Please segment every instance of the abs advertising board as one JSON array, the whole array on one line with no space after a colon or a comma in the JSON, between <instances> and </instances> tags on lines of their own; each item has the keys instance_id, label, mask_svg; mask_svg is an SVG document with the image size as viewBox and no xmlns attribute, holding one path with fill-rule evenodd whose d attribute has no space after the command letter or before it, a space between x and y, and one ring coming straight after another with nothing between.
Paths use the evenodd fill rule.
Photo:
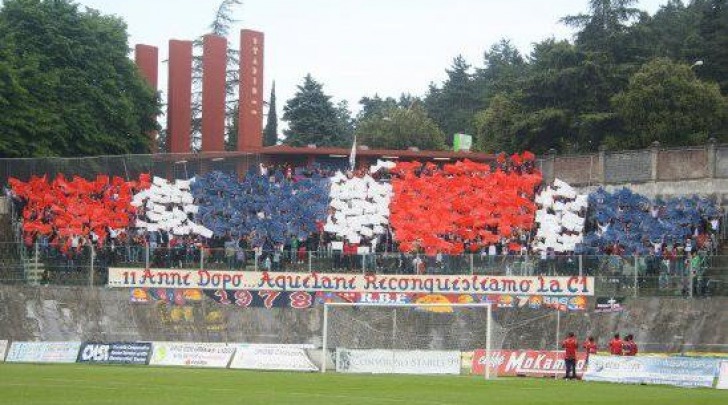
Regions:
<instances>
[{"instance_id":1,"label":"abs advertising board","mask_svg":"<svg viewBox=\"0 0 728 405\"><path fill-rule=\"evenodd\" d=\"M380 373L393 374L450 374L459 375L461 366L460 360L461 356L459 351L433 351L383 350L379 349L369 350L357 350L336 348L336 371L344 373L371 373L376 374Z\"/></svg>"},{"instance_id":2,"label":"abs advertising board","mask_svg":"<svg viewBox=\"0 0 728 405\"><path fill-rule=\"evenodd\" d=\"M601 356L595 355L590 357L587 371L583 374L583 379L589 381L602 381L638 384L661 384L688 387L712 387L714 379L717 373L719 359L688 357L639 357L617 356Z\"/></svg>"},{"instance_id":3,"label":"abs advertising board","mask_svg":"<svg viewBox=\"0 0 728 405\"><path fill-rule=\"evenodd\" d=\"M278 345L256 344L235 344L235 353L229 368L236 369L271 370L302 371L318 371L318 367L314 364L308 355L306 349L313 349L313 345Z\"/></svg>"},{"instance_id":4,"label":"abs advertising board","mask_svg":"<svg viewBox=\"0 0 728 405\"><path fill-rule=\"evenodd\" d=\"M560 351L514 350L495 350L490 353L489 363L497 376L530 376L539 377L559 375L565 375L565 370L564 353ZM472 374L484 374L485 356L485 350L479 349L474 352L472 363ZM577 375L581 375L585 371L586 365L586 353L577 353L577 364L576 369Z\"/></svg>"},{"instance_id":5,"label":"abs advertising board","mask_svg":"<svg viewBox=\"0 0 728 405\"><path fill-rule=\"evenodd\" d=\"M84 342L79 351L77 359L78 363L126 364L145 365L149 363L149 359L152 351L152 344L148 342L137 343L129 342L97 343L93 342Z\"/></svg>"},{"instance_id":6,"label":"abs advertising board","mask_svg":"<svg viewBox=\"0 0 728 405\"><path fill-rule=\"evenodd\" d=\"M200 289L208 290L291 291L348 293L409 293L507 295L529 296L533 295L569 297L582 296L592 296L594 292L594 277L516 276L462 275L449 276L433 275L336 274L269 272L219 271L170 269L109 268L108 287L129 288Z\"/></svg>"},{"instance_id":7,"label":"abs advertising board","mask_svg":"<svg viewBox=\"0 0 728 405\"><path fill-rule=\"evenodd\" d=\"M48 363L75 363L82 342L12 342L6 360L8 362Z\"/></svg>"},{"instance_id":8,"label":"abs advertising board","mask_svg":"<svg viewBox=\"0 0 728 405\"><path fill-rule=\"evenodd\" d=\"M235 347L227 345L223 343L187 343L165 342L152 342L153 352L149 364L157 366L182 366L212 368L226 368L230 362L232 356L235 351Z\"/></svg>"}]
</instances>

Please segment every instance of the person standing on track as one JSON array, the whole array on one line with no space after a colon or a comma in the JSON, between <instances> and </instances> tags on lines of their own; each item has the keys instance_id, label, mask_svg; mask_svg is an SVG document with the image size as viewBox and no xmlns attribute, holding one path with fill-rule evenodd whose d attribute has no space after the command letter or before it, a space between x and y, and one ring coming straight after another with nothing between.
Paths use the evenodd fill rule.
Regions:
<instances>
[{"instance_id":1,"label":"person standing on track","mask_svg":"<svg viewBox=\"0 0 728 405\"><path fill-rule=\"evenodd\" d=\"M634 342L634 338L632 334L630 334L626 336L623 344L624 356L636 356L638 352L638 348L636 343Z\"/></svg>"},{"instance_id":2,"label":"person standing on track","mask_svg":"<svg viewBox=\"0 0 728 405\"><path fill-rule=\"evenodd\" d=\"M568 336L562 343L562 347L565 351L564 360L565 360L566 374L564 379L576 379L576 362L578 346L579 346L576 338L573 332L569 332Z\"/></svg>"},{"instance_id":3,"label":"person standing on track","mask_svg":"<svg viewBox=\"0 0 728 405\"><path fill-rule=\"evenodd\" d=\"M621 356L623 355L623 342L619 334L615 334L613 339L609 342L609 346L610 352L612 355Z\"/></svg>"}]
</instances>

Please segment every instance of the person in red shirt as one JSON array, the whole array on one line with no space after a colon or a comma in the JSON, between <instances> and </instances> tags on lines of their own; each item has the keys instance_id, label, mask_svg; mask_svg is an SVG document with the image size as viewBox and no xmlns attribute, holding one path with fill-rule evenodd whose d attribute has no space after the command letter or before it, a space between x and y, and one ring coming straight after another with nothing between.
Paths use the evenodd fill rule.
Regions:
<instances>
[{"instance_id":1,"label":"person in red shirt","mask_svg":"<svg viewBox=\"0 0 728 405\"><path fill-rule=\"evenodd\" d=\"M619 334L615 334L613 339L609 342L609 347L611 355L615 355L619 356L623 355L623 342Z\"/></svg>"},{"instance_id":2,"label":"person in red shirt","mask_svg":"<svg viewBox=\"0 0 728 405\"><path fill-rule=\"evenodd\" d=\"M638 349L637 345L634 341L634 338L632 334L628 334L625 338L623 345L624 356L636 356Z\"/></svg>"},{"instance_id":3,"label":"person in red shirt","mask_svg":"<svg viewBox=\"0 0 728 405\"><path fill-rule=\"evenodd\" d=\"M586 339L582 345L582 347L586 353L586 360L588 361L590 355L593 354L597 354L597 344L594 337L593 336L589 336L587 340Z\"/></svg>"},{"instance_id":4,"label":"person in red shirt","mask_svg":"<svg viewBox=\"0 0 728 405\"><path fill-rule=\"evenodd\" d=\"M569 332L567 339L562 342L562 348L565 349L564 359L565 359L566 374L564 379L576 379L576 361L578 346L579 346L576 338L573 332Z\"/></svg>"}]
</instances>

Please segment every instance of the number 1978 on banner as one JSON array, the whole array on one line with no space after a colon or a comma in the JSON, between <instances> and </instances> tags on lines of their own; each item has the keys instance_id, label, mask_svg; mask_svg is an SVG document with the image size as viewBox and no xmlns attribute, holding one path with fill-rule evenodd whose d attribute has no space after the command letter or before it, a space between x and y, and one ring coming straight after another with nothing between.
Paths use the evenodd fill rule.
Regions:
<instances>
[{"instance_id":1,"label":"number 1978 on banner","mask_svg":"<svg viewBox=\"0 0 728 405\"><path fill-rule=\"evenodd\" d=\"M222 305L233 305L244 308L254 307L275 308L287 308L304 309L312 307L314 303L314 294L300 291L292 292L266 291L226 290L207 290L206 295Z\"/></svg>"}]
</instances>

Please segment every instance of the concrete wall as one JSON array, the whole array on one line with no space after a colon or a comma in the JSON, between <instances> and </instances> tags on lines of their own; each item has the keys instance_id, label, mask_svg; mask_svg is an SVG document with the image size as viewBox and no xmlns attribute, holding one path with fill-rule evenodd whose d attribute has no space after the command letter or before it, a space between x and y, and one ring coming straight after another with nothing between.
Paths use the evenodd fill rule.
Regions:
<instances>
[{"instance_id":1,"label":"concrete wall","mask_svg":"<svg viewBox=\"0 0 728 405\"><path fill-rule=\"evenodd\" d=\"M569 156L548 155L540 159L538 166L544 174L544 180L548 183L558 178L588 192L602 186L610 190L627 186L636 192L652 197L665 197L686 196L695 194L714 197L722 204L728 203L728 148L711 142L702 147L662 149L658 143L645 150L610 152L604 150L594 154Z\"/></svg>"},{"instance_id":2,"label":"concrete wall","mask_svg":"<svg viewBox=\"0 0 728 405\"><path fill-rule=\"evenodd\" d=\"M579 186L575 187L582 193L588 193L594 191L600 187L604 187L608 191L612 192L615 190L625 187L636 193L644 195L651 198L660 197L673 197L697 195L715 197L718 203L724 206L728 204L728 179L718 178L711 179L688 180L678 181L667 181L645 182L598 185Z\"/></svg>"},{"instance_id":3,"label":"concrete wall","mask_svg":"<svg viewBox=\"0 0 728 405\"><path fill-rule=\"evenodd\" d=\"M285 309L247 309L220 305L206 298L202 302L181 307L152 304L135 304L130 302L128 290L100 288L67 288L0 286L0 339L23 340L96 340L105 341L128 340L159 340L270 343L306 343L321 344L322 308L318 306L307 310ZM619 314L571 313L561 315L561 334L574 330L581 337L594 333L604 343L613 332L632 333L652 350L679 351L681 343L688 343L697 349L728 352L728 297L698 300L641 298L628 301L626 312ZM484 313L463 317L454 317L449 314L408 314L400 310L397 325L397 337L417 336L417 342L399 347L459 348L471 349L484 345L483 321ZM556 312L523 308L496 310L496 338L506 347L535 348L553 348L555 339ZM374 339L385 345L389 340L391 318L380 315L381 320L372 324L376 328L365 332L352 321L347 322L350 327L340 327L333 338L366 344ZM431 326L423 330L423 318ZM340 320L338 325L347 325L346 319Z\"/></svg>"}]
</instances>

